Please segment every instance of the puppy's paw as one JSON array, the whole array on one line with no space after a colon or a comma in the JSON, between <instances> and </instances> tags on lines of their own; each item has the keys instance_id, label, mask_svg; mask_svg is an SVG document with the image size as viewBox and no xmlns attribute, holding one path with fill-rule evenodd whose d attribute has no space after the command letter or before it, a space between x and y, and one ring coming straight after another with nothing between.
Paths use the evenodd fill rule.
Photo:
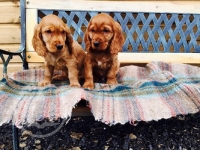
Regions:
<instances>
[{"instance_id":1,"label":"puppy's paw","mask_svg":"<svg viewBox=\"0 0 200 150\"><path fill-rule=\"evenodd\" d=\"M106 80L108 81L105 83L110 84L118 84L117 80L115 79L117 78L111 78Z\"/></svg>"},{"instance_id":2,"label":"puppy's paw","mask_svg":"<svg viewBox=\"0 0 200 150\"><path fill-rule=\"evenodd\" d=\"M51 84L51 81L45 80L44 80L40 82L39 81L38 86L42 87L43 86L45 86Z\"/></svg>"},{"instance_id":3,"label":"puppy's paw","mask_svg":"<svg viewBox=\"0 0 200 150\"><path fill-rule=\"evenodd\" d=\"M75 76L70 78L69 77L70 87L81 87L79 81L78 82L78 77Z\"/></svg>"},{"instance_id":4,"label":"puppy's paw","mask_svg":"<svg viewBox=\"0 0 200 150\"><path fill-rule=\"evenodd\" d=\"M81 87L79 83L72 83L71 82L70 87L77 87L77 88Z\"/></svg>"},{"instance_id":5,"label":"puppy's paw","mask_svg":"<svg viewBox=\"0 0 200 150\"><path fill-rule=\"evenodd\" d=\"M90 90L94 89L94 83L89 82L85 82L83 86L83 88L92 89Z\"/></svg>"}]
</instances>

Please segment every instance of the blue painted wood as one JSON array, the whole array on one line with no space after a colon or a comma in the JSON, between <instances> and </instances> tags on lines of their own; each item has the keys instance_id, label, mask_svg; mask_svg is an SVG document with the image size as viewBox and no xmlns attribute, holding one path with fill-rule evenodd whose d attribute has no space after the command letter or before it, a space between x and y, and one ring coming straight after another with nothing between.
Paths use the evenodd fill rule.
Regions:
<instances>
[{"instance_id":1,"label":"blue painted wood","mask_svg":"<svg viewBox=\"0 0 200 150\"><path fill-rule=\"evenodd\" d=\"M166 52L164 53L171 52L179 53L182 52L186 53L195 52L200 52L200 45L197 40L200 40L200 14L174 14L164 13L160 14L156 13L139 13L121 12L123 13L117 12L111 12L114 14L113 18L121 24L123 31L126 35L126 41L123 47L123 52ZM74 39L76 40L81 37L82 40L85 32L80 29L83 25L87 27L88 21L86 15L91 18L100 12L71 11L73 12L60 11L56 11L39 10L45 15L55 13L61 18L67 21L67 25L76 30L73 34ZM144 38L144 33L148 33L148 39ZM134 32L137 34L137 38L135 40L133 37ZM149 46L153 46L153 51L149 51ZM142 45L142 51L137 48ZM195 33L194 29L196 26L198 30ZM170 51L170 47L173 47L174 51ZM158 34L158 39L155 38L155 34ZM160 47L163 47L163 51L159 50ZM169 35L169 39L166 38L166 35ZM85 47L84 43L82 42L82 46ZM177 36L181 37L177 40ZM187 37L190 39L187 42ZM40 21L41 17L37 20ZM185 50L183 52L181 48Z\"/></svg>"}]
</instances>

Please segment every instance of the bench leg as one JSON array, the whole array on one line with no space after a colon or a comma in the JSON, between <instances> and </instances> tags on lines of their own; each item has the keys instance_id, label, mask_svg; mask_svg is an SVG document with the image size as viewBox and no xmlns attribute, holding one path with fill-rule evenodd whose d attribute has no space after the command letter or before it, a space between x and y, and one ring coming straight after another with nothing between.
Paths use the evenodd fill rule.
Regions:
<instances>
[{"instance_id":1,"label":"bench leg","mask_svg":"<svg viewBox=\"0 0 200 150\"><path fill-rule=\"evenodd\" d=\"M15 125L12 125L12 131L13 145L13 150L19 150L19 145L18 132L18 127L17 129Z\"/></svg>"}]
</instances>

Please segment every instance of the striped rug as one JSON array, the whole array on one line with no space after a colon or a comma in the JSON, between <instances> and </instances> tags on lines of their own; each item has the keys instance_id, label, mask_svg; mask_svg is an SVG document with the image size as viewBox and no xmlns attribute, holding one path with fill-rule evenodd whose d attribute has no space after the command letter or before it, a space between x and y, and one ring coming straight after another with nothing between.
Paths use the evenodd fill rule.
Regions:
<instances>
[{"instance_id":1,"label":"striped rug","mask_svg":"<svg viewBox=\"0 0 200 150\"><path fill-rule=\"evenodd\" d=\"M158 62L151 62L144 67L140 67L132 65L123 67L121 67L117 76L119 84L115 85L111 85L100 83L95 83L95 89L91 90L80 88L75 88L69 87L69 81L55 82L45 87L38 87L37 82L42 80L44 70L40 69L30 70L25 70L9 74L7 78L2 79L0 83L0 125L11 122L20 128L24 124L29 125L37 121L47 118L52 121L60 118L67 118L71 116L72 110L81 99L84 99L88 101L92 112L96 120L101 121L107 124L111 125L119 123L124 124L128 122L133 124L139 121L145 121L158 120L163 118L167 119L179 115L184 115L198 112L200 107L200 68L192 65L170 63ZM55 71L55 74L60 74L63 72Z\"/></svg>"}]
</instances>

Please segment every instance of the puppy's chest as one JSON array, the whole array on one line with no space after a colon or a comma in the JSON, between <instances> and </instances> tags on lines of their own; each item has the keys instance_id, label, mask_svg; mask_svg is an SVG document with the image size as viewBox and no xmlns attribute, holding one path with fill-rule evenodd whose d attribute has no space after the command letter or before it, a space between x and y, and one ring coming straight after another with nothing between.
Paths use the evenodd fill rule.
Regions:
<instances>
[{"instance_id":1,"label":"puppy's chest","mask_svg":"<svg viewBox=\"0 0 200 150\"><path fill-rule=\"evenodd\" d=\"M50 55L48 59L50 60L49 63L51 65L57 68L58 69L62 69L66 68L66 60L62 57L57 57Z\"/></svg>"},{"instance_id":2,"label":"puppy's chest","mask_svg":"<svg viewBox=\"0 0 200 150\"><path fill-rule=\"evenodd\" d=\"M106 69L110 68L112 61L113 60L109 57L107 57L103 56L105 57L101 56L103 57L98 57L95 59L94 60L94 66L100 69Z\"/></svg>"}]
</instances>

